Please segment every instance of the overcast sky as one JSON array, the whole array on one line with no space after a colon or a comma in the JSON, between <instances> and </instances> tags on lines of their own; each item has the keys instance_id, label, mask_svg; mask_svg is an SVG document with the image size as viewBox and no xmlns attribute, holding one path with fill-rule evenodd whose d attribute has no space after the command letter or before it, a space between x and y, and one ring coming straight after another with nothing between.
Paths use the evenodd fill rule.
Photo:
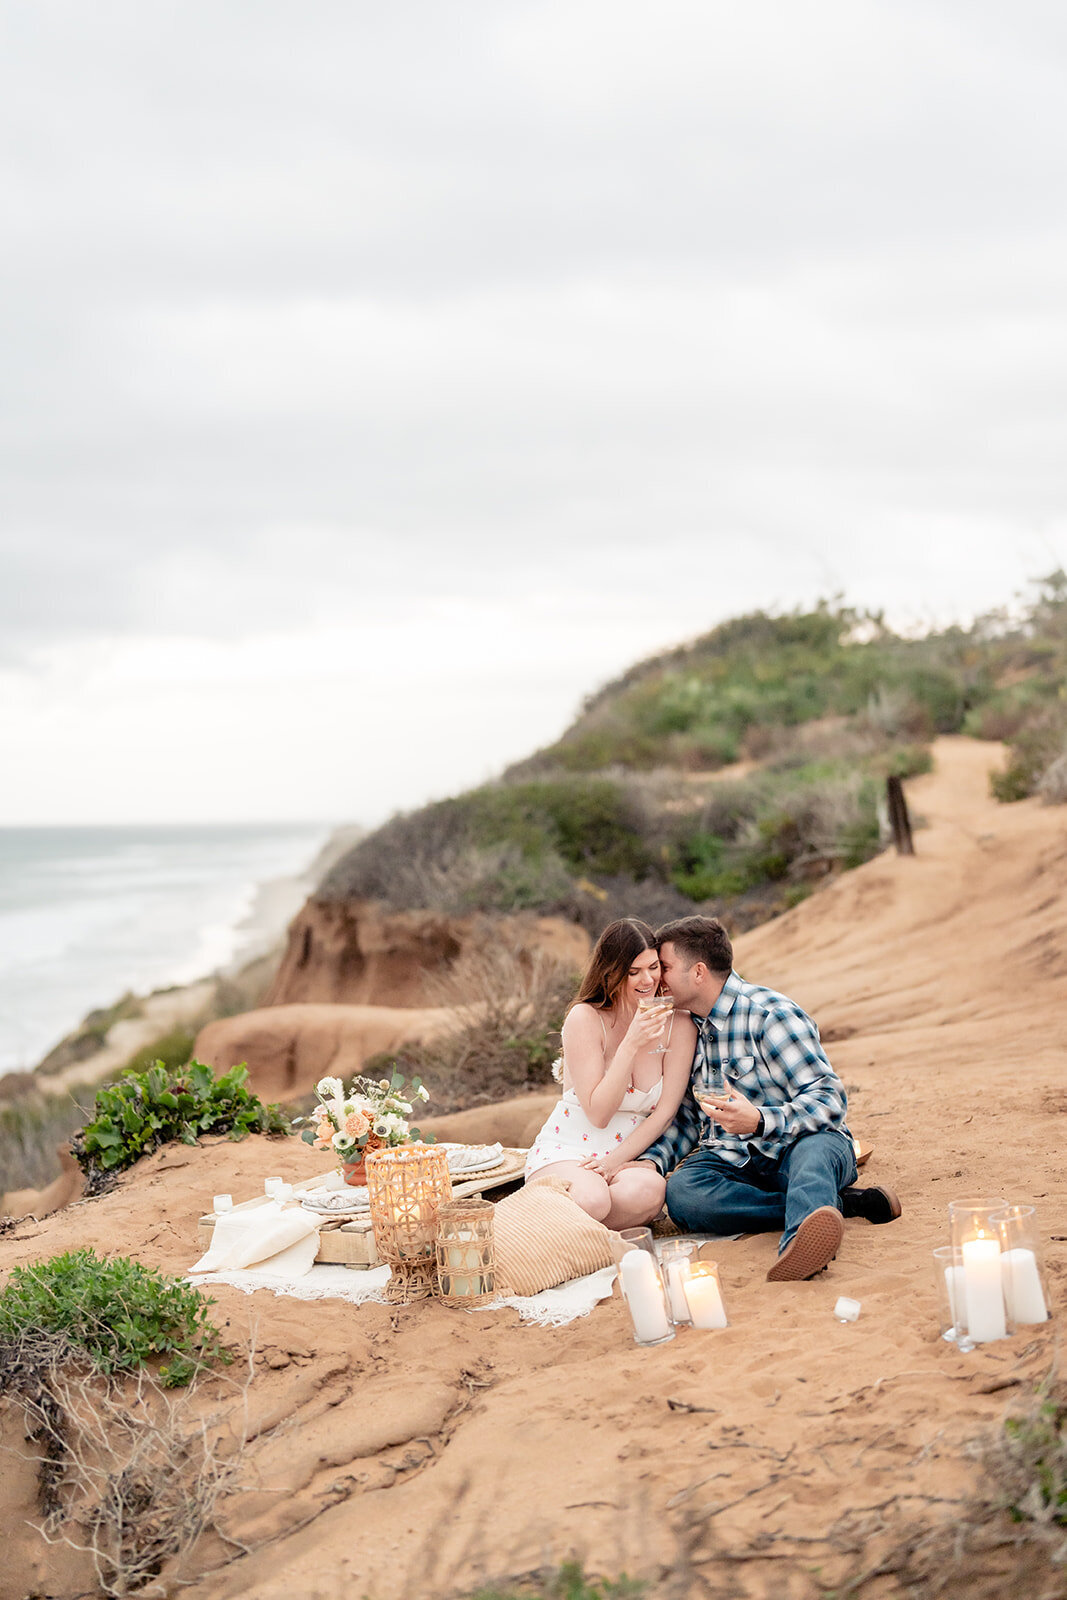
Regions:
<instances>
[{"instance_id":1,"label":"overcast sky","mask_svg":"<svg viewBox=\"0 0 1067 1600\"><path fill-rule=\"evenodd\" d=\"M365 3L361 0L0 0L0 642L1 822L315 818L368 821L478 781L560 733L587 693L635 659L755 606L788 608L838 591L904 625L966 617L1004 603L1067 556L1067 7L1019 0L756 0Z\"/></svg>"}]
</instances>

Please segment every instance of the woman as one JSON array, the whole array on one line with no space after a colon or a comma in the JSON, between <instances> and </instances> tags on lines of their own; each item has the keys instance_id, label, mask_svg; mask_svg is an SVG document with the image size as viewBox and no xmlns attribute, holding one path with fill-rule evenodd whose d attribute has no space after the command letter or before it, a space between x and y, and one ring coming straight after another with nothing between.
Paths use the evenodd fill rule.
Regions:
<instances>
[{"instance_id":1,"label":"woman","mask_svg":"<svg viewBox=\"0 0 1067 1600\"><path fill-rule=\"evenodd\" d=\"M526 1179L552 1175L569 1179L571 1196L587 1212L613 1229L648 1223L660 1213L665 1197L665 1181L652 1166L634 1163L671 1123L688 1086L697 1030L687 1012L640 1011L638 1001L659 991L660 965L652 929L636 919L620 919L603 930L562 1030L563 1050L553 1072L564 1088L560 1099L537 1136L526 1163Z\"/></svg>"}]
</instances>

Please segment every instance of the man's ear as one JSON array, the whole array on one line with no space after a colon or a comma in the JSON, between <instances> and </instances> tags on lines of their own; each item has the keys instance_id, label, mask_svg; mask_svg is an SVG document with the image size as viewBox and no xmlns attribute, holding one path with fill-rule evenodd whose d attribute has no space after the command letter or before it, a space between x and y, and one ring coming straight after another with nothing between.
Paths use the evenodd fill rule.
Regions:
<instances>
[{"instance_id":1,"label":"man's ear","mask_svg":"<svg viewBox=\"0 0 1067 1600\"><path fill-rule=\"evenodd\" d=\"M705 963L697 961L690 970L690 975L693 981L697 983L703 983L708 975L709 970Z\"/></svg>"}]
</instances>

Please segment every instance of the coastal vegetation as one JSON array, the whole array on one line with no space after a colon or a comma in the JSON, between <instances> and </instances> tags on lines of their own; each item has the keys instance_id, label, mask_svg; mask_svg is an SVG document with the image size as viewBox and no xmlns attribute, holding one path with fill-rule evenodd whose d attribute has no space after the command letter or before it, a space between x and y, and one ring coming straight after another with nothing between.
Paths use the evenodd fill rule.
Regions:
<instances>
[{"instance_id":1,"label":"coastal vegetation","mask_svg":"<svg viewBox=\"0 0 1067 1600\"><path fill-rule=\"evenodd\" d=\"M91 1564L94 1594L125 1596L138 1591L172 1559L181 1563L212 1524L218 1496L235 1475L237 1463L188 1388L199 1373L232 1359L208 1313L213 1302L185 1283L124 1256L102 1257L85 1247L26 1267L15 1266L0 1296L0 1399L22 1422L17 1431L35 1471L40 1534ZM19 1560L8 1544L8 1560Z\"/></svg>"},{"instance_id":2,"label":"coastal vegetation","mask_svg":"<svg viewBox=\"0 0 1067 1600\"><path fill-rule=\"evenodd\" d=\"M250 1133L285 1134L290 1131L289 1121L277 1105L265 1105L247 1088L248 1068L242 1064L217 1077L211 1067L195 1061L182 1068L170 1070L159 1060L144 1073L129 1073L118 1082L97 1090L92 1116L71 1141L73 1153L86 1176L88 1195L106 1188L109 1175L128 1167L144 1155L173 1140L194 1146L202 1134L227 1134L231 1140L240 1140Z\"/></svg>"},{"instance_id":3,"label":"coastal vegetation","mask_svg":"<svg viewBox=\"0 0 1067 1600\"><path fill-rule=\"evenodd\" d=\"M20 1350L23 1361L31 1359L36 1345L52 1349L58 1340L70 1350L81 1353L95 1370L110 1375L162 1362L158 1376L165 1388L186 1385L195 1373L217 1361L230 1359L209 1316L210 1301L188 1285L124 1256L101 1258L91 1249L81 1249L13 1270L0 1293L0 1351Z\"/></svg>"},{"instance_id":4,"label":"coastal vegetation","mask_svg":"<svg viewBox=\"0 0 1067 1600\"><path fill-rule=\"evenodd\" d=\"M315 898L379 900L397 908L425 908L453 914L531 910L570 917L594 932L624 911L654 920L696 909L721 916L738 931L796 904L822 877L870 859L887 840L880 807L887 776L908 777L929 769L931 738L953 732L1009 742L1010 762L993 780L996 797L1007 801L1042 791L1049 800L1067 796L1067 575L1058 571L1039 583L1035 600L1016 616L1000 611L973 623L912 637L894 633L881 616L830 603L780 617L759 611L727 622L692 643L639 664L595 694L563 738L513 767L498 781L396 817L358 843L328 874Z\"/></svg>"},{"instance_id":5,"label":"coastal vegetation","mask_svg":"<svg viewBox=\"0 0 1067 1600\"><path fill-rule=\"evenodd\" d=\"M0 1185L3 1191L44 1186L56 1176L56 1147L68 1142L72 1134L82 1126L90 1113L96 1091L96 1085L76 1085L61 1093L38 1092L35 1085L0 1105Z\"/></svg>"},{"instance_id":6,"label":"coastal vegetation","mask_svg":"<svg viewBox=\"0 0 1067 1600\"><path fill-rule=\"evenodd\" d=\"M408 1043L398 1052L373 1057L364 1067L369 1076L387 1076L395 1071L424 1077L432 1088L431 1113L444 1114L546 1087L551 1083L551 1067L560 1049L560 1032L568 1004L577 990L579 974L541 948L528 948L501 935L500 929L486 923L483 938L473 941L449 969L426 977L427 1004L453 1008L456 1025L424 1043Z\"/></svg>"}]
</instances>

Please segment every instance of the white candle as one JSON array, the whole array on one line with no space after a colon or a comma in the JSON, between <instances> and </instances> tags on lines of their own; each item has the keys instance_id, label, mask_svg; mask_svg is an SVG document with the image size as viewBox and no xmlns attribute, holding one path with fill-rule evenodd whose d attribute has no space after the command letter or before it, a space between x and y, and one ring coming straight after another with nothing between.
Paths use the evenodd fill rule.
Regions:
<instances>
[{"instance_id":1,"label":"white candle","mask_svg":"<svg viewBox=\"0 0 1067 1600\"><path fill-rule=\"evenodd\" d=\"M270 1177L264 1180L264 1192L266 1196L274 1198L279 1187L282 1185L283 1181L279 1175L275 1177Z\"/></svg>"},{"instance_id":2,"label":"white candle","mask_svg":"<svg viewBox=\"0 0 1067 1600\"><path fill-rule=\"evenodd\" d=\"M999 1259L1003 1276L1003 1292L1012 1322L1026 1325L1041 1323L1048 1320L1048 1311L1043 1292L1035 1254L1029 1249L1017 1247L1003 1253Z\"/></svg>"},{"instance_id":3,"label":"white candle","mask_svg":"<svg viewBox=\"0 0 1067 1600\"><path fill-rule=\"evenodd\" d=\"M231 1194L221 1194L213 1197L213 1213L218 1214L227 1212L233 1209L234 1202Z\"/></svg>"},{"instance_id":4,"label":"white candle","mask_svg":"<svg viewBox=\"0 0 1067 1600\"><path fill-rule=\"evenodd\" d=\"M834 1308L834 1317L844 1323L853 1322L858 1319L862 1303L851 1298L842 1296L836 1302Z\"/></svg>"},{"instance_id":5,"label":"white candle","mask_svg":"<svg viewBox=\"0 0 1067 1600\"><path fill-rule=\"evenodd\" d=\"M482 1262L480 1245L452 1246L447 1251L448 1293L460 1296L478 1295L484 1292L481 1270Z\"/></svg>"},{"instance_id":6,"label":"white candle","mask_svg":"<svg viewBox=\"0 0 1067 1600\"><path fill-rule=\"evenodd\" d=\"M950 1265L944 1269L944 1274L952 1323L957 1334L965 1330L966 1324L966 1291L964 1270L962 1266Z\"/></svg>"},{"instance_id":7,"label":"white candle","mask_svg":"<svg viewBox=\"0 0 1067 1600\"><path fill-rule=\"evenodd\" d=\"M709 1329L726 1328L728 1324L717 1280L713 1273L700 1272L699 1266L690 1270L690 1275L682 1284L694 1327Z\"/></svg>"},{"instance_id":8,"label":"white candle","mask_svg":"<svg viewBox=\"0 0 1067 1600\"><path fill-rule=\"evenodd\" d=\"M998 1240L985 1237L963 1242L962 1249L968 1335L975 1343L988 1342L1006 1337L1005 1309L1000 1260L1001 1252Z\"/></svg>"},{"instance_id":9,"label":"white candle","mask_svg":"<svg viewBox=\"0 0 1067 1600\"><path fill-rule=\"evenodd\" d=\"M667 1313L657 1267L649 1252L636 1248L626 1252L619 1266L620 1283L631 1317L636 1339L643 1343L655 1343L673 1336Z\"/></svg>"},{"instance_id":10,"label":"white candle","mask_svg":"<svg viewBox=\"0 0 1067 1600\"><path fill-rule=\"evenodd\" d=\"M666 1283L672 1320L677 1324L684 1324L692 1322L684 1291L684 1284L690 1273L690 1264L687 1259L681 1258L668 1261L666 1269Z\"/></svg>"}]
</instances>

